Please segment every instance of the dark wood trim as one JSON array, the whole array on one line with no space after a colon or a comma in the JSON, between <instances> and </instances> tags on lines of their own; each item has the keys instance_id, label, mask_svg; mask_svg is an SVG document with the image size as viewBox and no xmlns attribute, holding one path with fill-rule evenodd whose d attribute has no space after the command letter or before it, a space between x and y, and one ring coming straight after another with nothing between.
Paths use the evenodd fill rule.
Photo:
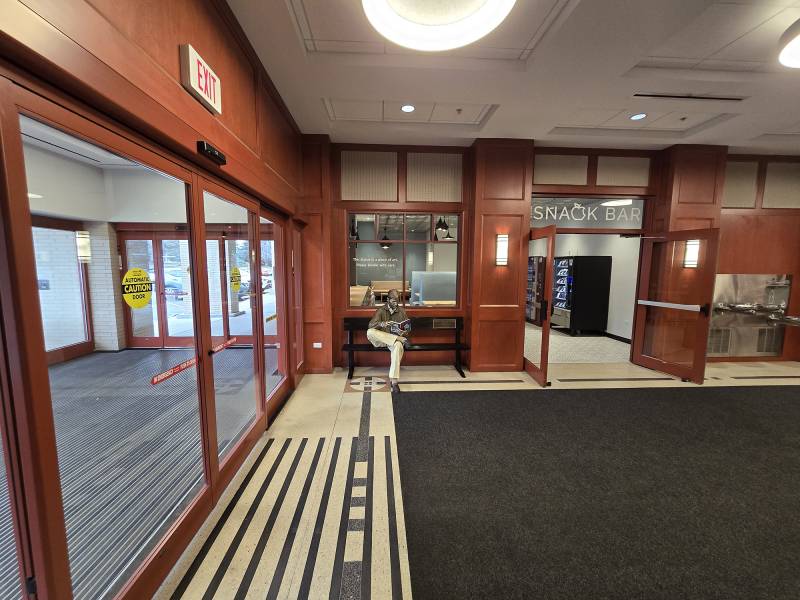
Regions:
<instances>
[{"instance_id":1,"label":"dark wood trim","mask_svg":"<svg viewBox=\"0 0 800 600\"><path fill-rule=\"evenodd\" d=\"M653 196L655 193L655 188L650 186L646 187L639 187L583 185L541 184L534 184L532 187L533 194L539 196L599 196L607 197L614 196L632 197Z\"/></svg>"},{"instance_id":2,"label":"dark wood trim","mask_svg":"<svg viewBox=\"0 0 800 600\"><path fill-rule=\"evenodd\" d=\"M644 157L654 159L658 156L659 151L655 150L615 149L603 148L581 147L569 147L541 146L537 144L534 150L534 157L536 154L557 155L574 155L597 156L630 157Z\"/></svg>"},{"instance_id":3,"label":"dark wood trim","mask_svg":"<svg viewBox=\"0 0 800 600\"><path fill-rule=\"evenodd\" d=\"M435 146L413 145L379 144L339 143L331 143L332 154L336 154L344 150L357 151L391 152L402 153L437 153L460 154L465 155L468 151L470 147L458 146Z\"/></svg>"},{"instance_id":4,"label":"dark wood trim","mask_svg":"<svg viewBox=\"0 0 800 600\"><path fill-rule=\"evenodd\" d=\"M545 262L545 270L544 289L547 295L546 299L547 307L541 326L542 333L540 362L538 366L524 356L524 342L523 346L523 362L525 369L540 386L544 387L548 386L549 350L550 327L552 311L552 297L554 270L555 249L557 228L553 225L537 228L532 228L530 232L530 240L545 239L547 246L547 254ZM528 262L526 259L525 264L526 282L527 280L527 266Z\"/></svg>"},{"instance_id":5,"label":"dark wood trim","mask_svg":"<svg viewBox=\"0 0 800 600\"><path fill-rule=\"evenodd\" d=\"M33 227L71 231L79 231L84 229L83 222L68 219L51 217L42 215L31 214L31 223Z\"/></svg>"}]
</instances>

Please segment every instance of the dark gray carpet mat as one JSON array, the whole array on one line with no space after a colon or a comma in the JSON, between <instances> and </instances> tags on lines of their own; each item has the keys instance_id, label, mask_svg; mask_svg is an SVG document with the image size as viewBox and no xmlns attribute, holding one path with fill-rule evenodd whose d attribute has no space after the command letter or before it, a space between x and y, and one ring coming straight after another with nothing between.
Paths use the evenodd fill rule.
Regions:
<instances>
[{"instance_id":1,"label":"dark gray carpet mat","mask_svg":"<svg viewBox=\"0 0 800 600\"><path fill-rule=\"evenodd\" d=\"M768 600L800 598L800 387L577 390L401 393L393 398L413 594L415 598L637 599Z\"/></svg>"}]
</instances>

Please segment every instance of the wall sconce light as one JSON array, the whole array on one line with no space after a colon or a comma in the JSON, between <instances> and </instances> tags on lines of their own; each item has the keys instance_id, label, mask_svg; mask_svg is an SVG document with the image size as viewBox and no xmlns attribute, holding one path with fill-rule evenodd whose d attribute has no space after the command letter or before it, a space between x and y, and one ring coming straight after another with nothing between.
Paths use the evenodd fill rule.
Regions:
<instances>
[{"instance_id":1,"label":"wall sconce light","mask_svg":"<svg viewBox=\"0 0 800 600\"><path fill-rule=\"evenodd\" d=\"M700 240L687 240L685 244L685 251L683 265L686 268L697 268L699 259Z\"/></svg>"},{"instance_id":2,"label":"wall sconce light","mask_svg":"<svg viewBox=\"0 0 800 600\"><path fill-rule=\"evenodd\" d=\"M508 266L508 234L498 234L496 237L496 266Z\"/></svg>"},{"instance_id":3,"label":"wall sconce light","mask_svg":"<svg viewBox=\"0 0 800 600\"><path fill-rule=\"evenodd\" d=\"M91 260L91 256L90 233L87 231L76 231L75 235L77 251L77 256L80 263L89 263Z\"/></svg>"}]
</instances>

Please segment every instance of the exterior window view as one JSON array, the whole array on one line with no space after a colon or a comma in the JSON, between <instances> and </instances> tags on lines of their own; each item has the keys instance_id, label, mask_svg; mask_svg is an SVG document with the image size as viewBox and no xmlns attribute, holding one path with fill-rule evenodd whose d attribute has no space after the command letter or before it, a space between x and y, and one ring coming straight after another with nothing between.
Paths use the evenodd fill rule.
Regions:
<instances>
[{"instance_id":1,"label":"exterior window view","mask_svg":"<svg viewBox=\"0 0 800 600\"><path fill-rule=\"evenodd\" d=\"M502 599L795 600L800 597L800 441L800 3L794 1L664 0L327 0L169 0L140 3L7 0L0 8L0 600L389 599Z\"/></svg>"}]
</instances>

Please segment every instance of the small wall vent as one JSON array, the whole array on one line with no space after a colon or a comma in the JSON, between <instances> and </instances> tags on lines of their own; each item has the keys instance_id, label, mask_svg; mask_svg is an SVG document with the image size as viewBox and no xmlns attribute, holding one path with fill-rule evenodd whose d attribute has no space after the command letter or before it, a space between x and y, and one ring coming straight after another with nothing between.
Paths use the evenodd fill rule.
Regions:
<instances>
[{"instance_id":1,"label":"small wall vent","mask_svg":"<svg viewBox=\"0 0 800 600\"><path fill-rule=\"evenodd\" d=\"M746 97L730 96L694 95L696 94L678 94L656 93L636 93L632 96L640 98L669 99L676 100L682 100L726 102L740 102L746 99Z\"/></svg>"},{"instance_id":2,"label":"small wall vent","mask_svg":"<svg viewBox=\"0 0 800 600\"><path fill-rule=\"evenodd\" d=\"M726 355L730 354L731 330L728 328L712 328L709 332L707 354Z\"/></svg>"}]
</instances>

